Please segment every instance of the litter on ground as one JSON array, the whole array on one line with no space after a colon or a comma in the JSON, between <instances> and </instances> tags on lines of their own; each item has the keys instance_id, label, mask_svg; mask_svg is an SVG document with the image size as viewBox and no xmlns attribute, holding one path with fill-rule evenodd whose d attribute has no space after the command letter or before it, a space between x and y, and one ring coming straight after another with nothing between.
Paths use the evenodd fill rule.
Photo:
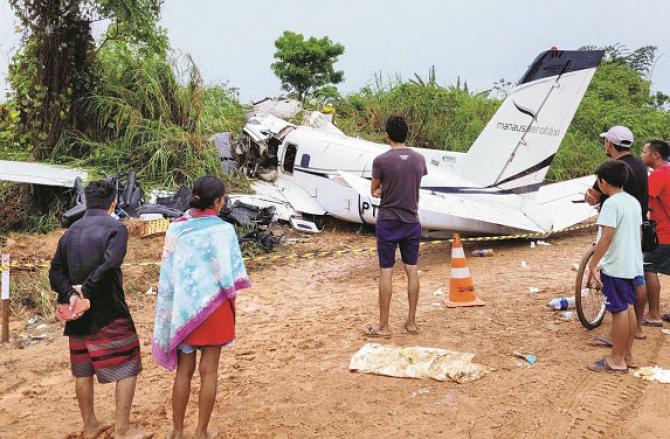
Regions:
<instances>
[{"instance_id":1,"label":"litter on ground","mask_svg":"<svg viewBox=\"0 0 670 439\"><path fill-rule=\"evenodd\" d=\"M433 379L439 381L445 381L449 379L462 384L474 381L488 374L491 370L483 365L471 362L476 354L453 351L444 349L424 347L408 347L386 346L375 343L367 343L352 357L349 368L353 371L371 374L402 378Z\"/></svg>"},{"instance_id":2,"label":"litter on ground","mask_svg":"<svg viewBox=\"0 0 670 439\"><path fill-rule=\"evenodd\" d=\"M635 377L650 381L658 382L664 384L670 384L670 370L657 367L643 367L634 372Z\"/></svg>"},{"instance_id":3,"label":"litter on ground","mask_svg":"<svg viewBox=\"0 0 670 439\"><path fill-rule=\"evenodd\" d=\"M515 357L520 358L524 360L528 363L532 365L533 364L537 361L537 357L536 355L528 354L523 354L519 352L514 352L513 354Z\"/></svg>"},{"instance_id":4,"label":"litter on ground","mask_svg":"<svg viewBox=\"0 0 670 439\"><path fill-rule=\"evenodd\" d=\"M576 314L576 312L572 311L564 311L560 313L560 316L561 320L567 321L571 321L575 320Z\"/></svg>"}]
</instances>

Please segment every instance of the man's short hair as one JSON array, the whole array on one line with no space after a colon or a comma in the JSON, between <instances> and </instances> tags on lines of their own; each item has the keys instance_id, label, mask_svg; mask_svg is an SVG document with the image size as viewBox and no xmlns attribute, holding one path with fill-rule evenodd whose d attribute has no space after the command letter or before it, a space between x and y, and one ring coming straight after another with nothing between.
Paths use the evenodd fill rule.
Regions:
<instances>
[{"instance_id":1,"label":"man's short hair","mask_svg":"<svg viewBox=\"0 0 670 439\"><path fill-rule=\"evenodd\" d=\"M404 117L395 115L388 118L386 124L386 132L390 140L396 143L403 143L406 141L408 134L408 126L404 118Z\"/></svg>"},{"instance_id":2,"label":"man's short hair","mask_svg":"<svg viewBox=\"0 0 670 439\"><path fill-rule=\"evenodd\" d=\"M86 209L100 209L105 210L109 209L112 204L116 199L117 195L117 190L116 183L110 179L105 179L103 180L93 181L85 188Z\"/></svg>"},{"instance_id":3,"label":"man's short hair","mask_svg":"<svg viewBox=\"0 0 670 439\"><path fill-rule=\"evenodd\" d=\"M658 153L664 161L667 161L670 156L670 145L666 141L658 139L652 139L647 142L649 150L653 151Z\"/></svg>"},{"instance_id":4,"label":"man's short hair","mask_svg":"<svg viewBox=\"0 0 670 439\"><path fill-rule=\"evenodd\" d=\"M605 181L614 187L623 188L629 177L628 165L624 162L616 160L611 160L601 165L596 171L597 178Z\"/></svg>"}]
</instances>

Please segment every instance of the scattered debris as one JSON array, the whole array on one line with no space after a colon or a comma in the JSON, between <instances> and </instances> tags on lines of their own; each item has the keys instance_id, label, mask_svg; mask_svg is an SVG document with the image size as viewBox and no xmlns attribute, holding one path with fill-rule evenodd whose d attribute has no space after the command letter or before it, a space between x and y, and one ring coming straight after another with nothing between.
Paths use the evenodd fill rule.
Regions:
<instances>
[{"instance_id":1,"label":"scattered debris","mask_svg":"<svg viewBox=\"0 0 670 439\"><path fill-rule=\"evenodd\" d=\"M431 302L431 306L436 307L440 307L443 305L439 302Z\"/></svg>"},{"instance_id":2,"label":"scattered debris","mask_svg":"<svg viewBox=\"0 0 670 439\"><path fill-rule=\"evenodd\" d=\"M151 286L145 293L145 295L152 296L157 294L154 290L153 286L152 288Z\"/></svg>"},{"instance_id":3,"label":"scattered debris","mask_svg":"<svg viewBox=\"0 0 670 439\"><path fill-rule=\"evenodd\" d=\"M662 329L661 332L662 334L666 335L670 335L670 329Z\"/></svg>"},{"instance_id":4,"label":"scattered debris","mask_svg":"<svg viewBox=\"0 0 670 439\"><path fill-rule=\"evenodd\" d=\"M253 107L253 113L267 113L282 119L293 119L302 109L302 103L296 99L284 98L281 97L275 98L266 97L265 99L252 103Z\"/></svg>"},{"instance_id":5,"label":"scattered debris","mask_svg":"<svg viewBox=\"0 0 670 439\"><path fill-rule=\"evenodd\" d=\"M290 217L290 223L292 228L297 231L314 234L317 233L321 233L315 223L298 218Z\"/></svg>"},{"instance_id":6,"label":"scattered debris","mask_svg":"<svg viewBox=\"0 0 670 439\"><path fill-rule=\"evenodd\" d=\"M430 393L430 389L426 388L420 388L415 391L412 392L411 398L416 398L417 396L424 395Z\"/></svg>"},{"instance_id":7,"label":"scattered debris","mask_svg":"<svg viewBox=\"0 0 670 439\"><path fill-rule=\"evenodd\" d=\"M565 321L571 321L575 320L576 316L576 312L572 311L564 311L560 313L560 315L561 319Z\"/></svg>"},{"instance_id":8,"label":"scattered debris","mask_svg":"<svg viewBox=\"0 0 670 439\"><path fill-rule=\"evenodd\" d=\"M536 355L528 354L523 354L517 351L516 350L513 354L514 357L520 358L524 360L529 364L533 364L537 361L537 357Z\"/></svg>"},{"instance_id":9,"label":"scattered debris","mask_svg":"<svg viewBox=\"0 0 670 439\"><path fill-rule=\"evenodd\" d=\"M440 288L439 288L432 294L435 296L444 296L445 294L445 292Z\"/></svg>"},{"instance_id":10,"label":"scattered debris","mask_svg":"<svg viewBox=\"0 0 670 439\"><path fill-rule=\"evenodd\" d=\"M258 225L267 226L275 221L275 207L271 206L263 208L236 200L231 203L229 199L228 202L221 211L221 217L228 222L240 226L247 226L254 227Z\"/></svg>"},{"instance_id":11,"label":"scattered debris","mask_svg":"<svg viewBox=\"0 0 670 439\"><path fill-rule=\"evenodd\" d=\"M573 309L575 306L575 297L561 297L552 299L547 302L546 306L554 310L562 310Z\"/></svg>"},{"instance_id":12,"label":"scattered debris","mask_svg":"<svg viewBox=\"0 0 670 439\"><path fill-rule=\"evenodd\" d=\"M541 291L541 289L534 287L529 287L529 292L534 294L536 293L540 293Z\"/></svg>"},{"instance_id":13,"label":"scattered debris","mask_svg":"<svg viewBox=\"0 0 670 439\"><path fill-rule=\"evenodd\" d=\"M474 257L486 257L493 256L494 254L494 250L492 249L478 249L473 251L472 250L471 255Z\"/></svg>"},{"instance_id":14,"label":"scattered debris","mask_svg":"<svg viewBox=\"0 0 670 439\"><path fill-rule=\"evenodd\" d=\"M526 269L528 268L528 264L527 261L523 260L522 260L520 264L520 266L522 269Z\"/></svg>"},{"instance_id":15,"label":"scattered debris","mask_svg":"<svg viewBox=\"0 0 670 439\"><path fill-rule=\"evenodd\" d=\"M432 379L439 381L445 381L449 379L462 384L474 381L486 375L491 371L488 367L472 362L475 354L452 351L442 349L423 347L404 347L386 346L375 343L367 343L352 357L349 368L354 371L379 375L403 378Z\"/></svg>"},{"instance_id":16,"label":"scattered debris","mask_svg":"<svg viewBox=\"0 0 670 439\"><path fill-rule=\"evenodd\" d=\"M144 194L143 190L137 181L134 173L130 173L126 176L116 175L109 179L116 185L118 193L118 204L115 213L119 218L138 217L138 210L144 202ZM85 194L81 178L76 177L73 190L75 194L75 206L64 213L61 218L61 223L64 228L68 228L72 224L83 216L86 210Z\"/></svg>"},{"instance_id":17,"label":"scattered debris","mask_svg":"<svg viewBox=\"0 0 670 439\"><path fill-rule=\"evenodd\" d=\"M645 367L641 368L634 372L634 376L648 381L653 381L664 384L670 384L670 370L661 368L657 366L653 367Z\"/></svg>"},{"instance_id":18,"label":"scattered debris","mask_svg":"<svg viewBox=\"0 0 670 439\"><path fill-rule=\"evenodd\" d=\"M26 329L33 329L44 324L45 323L44 318L40 315L36 315L26 320L26 326L25 324Z\"/></svg>"},{"instance_id":19,"label":"scattered debris","mask_svg":"<svg viewBox=\"0 0 670 439\"><path fill-rule=\"evenodd\" d=\"M575 263L571 266L571 270L575 272L577 272L579 269L579 264Z\"/></svg>"},{"instance_id":20,"label":"scattered debris","mask_svg":"<svg viewBox=\"0 0 670 439\"><path fill-rule=\"evenodd\" d=\"M536 245L535 241L531 241L530 244L530 248L534 249L536 246Z\"/></svg>"},{"instance_id":21,"label":"scattered debris","mask_svg":"<svg viewBox=\"0 0 670 439\"><path fill-rule=\"evenodd\" d=\"M229 175L239 168L239 164L236 160L232 133L228 132L222 132L214 135L211 139L211 141L216 148L222 163L222 167L225 174Z\"/></svg>"},{"instance_id":22,"label":"scattered debris","mask_svg":"<svg viewBox=\"0 0 670 439\"><path fill-rule=\"evenodd\" d=\"M537 245L542 246L551 246L551 244L547 242L542 240L538 240L537 243Z\"/></svg>"}]
</instances>

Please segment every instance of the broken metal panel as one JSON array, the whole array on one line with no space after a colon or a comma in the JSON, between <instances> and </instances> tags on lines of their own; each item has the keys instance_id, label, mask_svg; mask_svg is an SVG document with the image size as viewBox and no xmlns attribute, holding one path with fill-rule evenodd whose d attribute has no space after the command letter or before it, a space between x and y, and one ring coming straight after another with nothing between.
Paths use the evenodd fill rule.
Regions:
<instances>
[{"instance_id":1,"label":"broken metal panel","mask_svg":"<svg viewBox=\"0 0 670 439\"><path fill-rule=\"evenodd\" d=\"M266 98L253 104L253 113L266 113L284 119L290 119L295 117L302 109L302 104L300 101L293 99L286 99Z\"/></svg>"},{"instance_id":2,"label":"broken metal panel","mask_svg":"<svg viewBox=\"0 0 670 439\"><path fill-rule=\"evenodd\" d=\"M76 178L79 177L83 182L89 178L87 172L81 169L55 165L33 162L8 161L0 160L0 181L7 181L19 183L23 183L70 188L74 187Z\"/></svg>"},{"instance_id":3,"label":"broken metal panel","mask_svg":"<svg viewBox=\"0 0 670 439\"><path fill-rule=\"evenodd\" d=\"M285 132L296 126L284 120L270 114L263 113L259 113L250 117L244 128L244 132L250 135L256 141L265 140L274 135L282 138Z\"/></svg>"},{"instance_id":4,"label":"broken metal panel","mask_svg":"<svg viewBox=\"0 0 670 439\"><path fill-rule=\"evenodd\" d=\"M230 174L239 167L239 165L236 160L235 151L233 140L232 133L228 132L222 132L214 135L211 139L212 143L214 144L222 163L224 173Z\"/></svg>"}]
</instances>

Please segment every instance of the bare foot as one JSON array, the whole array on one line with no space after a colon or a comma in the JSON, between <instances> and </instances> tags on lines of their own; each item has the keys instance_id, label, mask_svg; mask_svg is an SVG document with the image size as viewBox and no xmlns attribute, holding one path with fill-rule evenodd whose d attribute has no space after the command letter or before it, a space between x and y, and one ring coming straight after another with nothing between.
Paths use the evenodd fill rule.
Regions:
<instances>
[{"instance_id":1,"label":"bare foot","mask_svg":"<svg viewBox=\"0 0 670 439\"><path fill-rule=\"evenodd\" d=\"M153 435L144 431L130 427L123 433L116 431L113 438L117 439L145 439L149 438Z\"/></svg>"},{"instance_id":2,"label":"bare foot","mask_svg":"<svg viewBox=\"0 0 670 439\"><path fill-rule=\"evenodd\" d=\"M213 439L217 437L218 437L218 432L213 430L206 430L208 431L204 433L200 433L196 431L195 438L198 439Z\"/></svg>"},{"instance_id":3,"label":"bare foot","mask_svg":"<svg viewBox=\"0 0 670 439\"><path fill-rule=\"evenodd\" d=\"M388 329L383 329L378 326L371 325L367 325L364 329L363 331L365 335L369 337L373 337L390 338L392 334L391 333Z\"/></svg>"},{"instance_id":4,"label":"bare foot","mask_svg":"<svg viewBox=\"0 0 670 439\"><path fill-rule=\"evenodd\" d=\"M165 437L168 439L181 439L185 436L183 436L183 431L178 432L174 431Z\"/></svg>"},{"instance_id":5,"label":"bare foot","mask_svg":"<svg viewBox=\"0 0 670 439\"><path fill-rule=\"evenodd\" d=\"M634 358L630 357L626 357L625 360L627 367L631 369L638 369L639 367Z\"/></svg>"},{"instance_id":6,"label":"bare foot","mask_svg":"<svg viewBox=\"0 0 670 439\"><path fill-rule=\"evenodd\" d=\"M90 426L85 427L83 433L83 439L95 439L101 434L115 425L112 421L97 421L96 423Z\"/></svg>"},{"instance_id":7,"label":"bare foot","mask_svg":"<svg viewBox=\"0 0 670 439\"><path fill-rule=\"evenodd\" d=\"M623 369L624 371L627 367L626 362L615 362L610 355L605 357L604 358L609 366L614 369L618 370Z\"/></svg>"},{"instance_id":8,"label":"bare foot","mask_svg":"<svg viewBox=\"0 0 670 439\"><path fill-rule=\"evenodd\" d=\"M420 331L416 324L414 323L406 322L405 324L405 328L407 332L411 335L415 335L419 333Z\"/></svg>"}]
</instances>

